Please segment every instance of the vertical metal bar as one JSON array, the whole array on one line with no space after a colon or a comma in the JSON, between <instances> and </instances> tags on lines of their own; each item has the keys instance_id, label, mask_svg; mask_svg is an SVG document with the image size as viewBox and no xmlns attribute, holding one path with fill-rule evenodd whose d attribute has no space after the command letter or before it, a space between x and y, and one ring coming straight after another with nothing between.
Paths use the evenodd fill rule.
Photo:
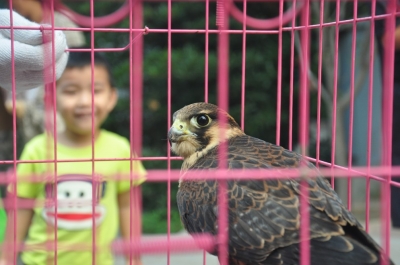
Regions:
<instances>
[{"instance_id":1,"label":"vertical metal bar","mask_svg":"<svg viewBox=\"0 0 400 265\"><path fill-rule=\"evenodd\" d=\"M303 156L305 154L308 143L308 139L309 103L309 87L308 89L309 81L308 77L309 61L309 27L308 29L309 21L309 16L310 0L304 0L304 4L305 6L302 12L301 18L301 22L304 27L301 31L301 44L303 59L300 65L300 82L299 105L299 116L300 120L299 129L299 143L301 147Z\"/></svg>"},{"instance_id":2,"label":"vertical metal bar","mask_svg":"<svg viewBox=\"0 0 400 265\"><path fill-rule=\"evenodd\" d=\"M130 158L130 201L129 208L130 206L130 211L129 215L130 223L134 222L133 209L134 195L132 191L132 186L133 181L132 176L132 168L133 170L132 161L133 155L135 152L134 135L134 131L136 128L134 125L135 120L132 116L136 114L133 109L135 105L133 101L135 97L133 95L135 87L133 83L136 78L134 71L136 69L133 67L134 61L134 52L133 50L135 45L132 41L134 37L133 28L134 28L133 24L134 16L133 17L134 7L133 0L129 0L129 41L130 39L129 48L129 61L130 73L129 77L130 101L130 116L129 114L130 120L130 143L131 147ZM129 243L131 247L132 245L133 233L133 229L136 229L136 225L135 227L130 226L129 237ZM132 251L129 251L128 260L129 258L129 264L132 265L132 257L133 259ZM137 135L141 135L140 131ZM126 243L125 239L123 243ZM135 222L137 219L135 217Z\"/></svg>"},{"instance_id":3,"label":"vertical metal bar","mask_svg":"<svg viewBox=\"0 0 400 265\"><path fill-rule=\"evenodd\" d=\"M357 34L357 25L356 21L358 14L357 15L358 4L358 0L354 0L353 4L354 4L352 28L352 37L351 54L351 58L350 91L350 96L349 117L349 121L348 150L348 169L351 170L352 166L352 156L353 134L354 112L354 97L355 65L356 50ZM351 194L352 182L352 178L348 176L347 181L348 185L347 196L347 206L350 211L351 209L351 205L352 201Z\"/></svg>"},{"instance_id":4,"label":"vertical metal bar","mask_svg":"<svg viewBox=\"0 0 400 265\"><path fill-rule=\"evenodd\" d=\"M167 64L168 70L168 78L167 82L168 92L168 129L171 125L171 111L172 77L172 20L172 1L168 0L168 56L168 60ZM167 188L168 188L167 195L167 213L168 217L167 224L167 236L168 244L170 241L170 232L171 222L170 218L171 214L171 185L170 172L171 168L170 151L170 146L167 142L168 159L167 163L168 163L167 167L168 173L168 179ZM168 250L167 255L167 264L169 265L171 256L169 248Z\"/></svg>"},{"instance_id":5,"label":"vertical metal bar","mask_svg":"<svg viewBox=\"0 0 400 265\"><path fill-rule=\"evenodd\" d=\"M337 102L337 97L338 75L338 63L339 41L339 32L340 10L340 0L336 0L336 9L335 32L335 40L334 55L335 53L334 59L333 92L332 105L333 103L332 114L332 139L331 150L332 148L331 155L331 168L333 168L335 163L336 147L336 130ZM333 189L334 187L334 178L332 175L332 179L331 181Z\"/></svg>"},{"instance_id":6,"label":"vertical metal bar","mask_svg":"<svg viewBox=\"0 0 400 265\"><path fill-rule=\"evenodd\" d=\"M281 114L282 94L282 40L282 30L283 26L282 24L283 8L284 0L280 0L279 3L279 13L278 44L278 50L277 81L277 105L276 114L277 112L276 121L276 145L280 145Z\"/></svg>"},{"instance_id":7,"label":"vertical metal bar","mask_svg":"<svg viewBox=\"0 0 400 265\"><path fill-rule=\"evenodd\" d=\"M294 14L292 18L292 20L291 25L292 23L291 32L291 40L290 49L291 53L290 58L290 78L289 99L289 134L288 145L288 149L291 150L293 149L293 109L294 87L294 71L295 39L295 30L294 28L296 24L296 15ZM296 0L293 0L293 9L297 8L296 7Z\"/></svg>"},{"instance_id":8,"label":"vertical metal bar","mask_svg":"<svg viewBox=\"0 0 400 265\"><path fill-rule=\"evenodd\" d=\"M204 65L205 78L204 83L205 87L204 98L204 102L208 102L209 94L209 89L208 85L209 79L208 81L209 75L209 13L210 15L209 8L210 6L209 1L211 0L206 0L205 3L205 67ZM206 265L206 261L207 253L204 249L203 251L203 265Z\"/></svg>"},{"instance_id":9,"label":"vertical metal bar","mask_svg":"<svg viewBox=\"0 0 400 265\"><path fill-rule=\"evenodd\" d=\"M365 218L366 222L365 227L366 231L369 232L370 206L370 182L371 184L370 175L371 159L372 137L372 123L373 107L372 109L373 103L373 81L374 65L375 37L375 22L376 4L376 0L371 0L371 11L370 34L370 39L369 62L370 62L369 69L369 77L368 100L368 113L367 136L367 159L366 164L368 170L366 180L366 214Z\"/></svg>"},{"instance_id":10,"label":"vertical metal bar","mask_svg":"<svg viewBox=\"0 0 400 265\"><path fill-rule=\"evenodd\" d=\"M141 199L141 187L133 187L133 182L134 178L137 179L137 175L133 175L133 156L141 156L142 146L142 101L143 99L142 94L143 78L142 73L143 51L143 40L141 37L135 41L131 41L141 33L134 33L133 29L141 28L143 19L142 2L141 0L129 0L129 26L130 32L129 36L130 42L129 52L130 66L130 78L129 82L130 86L130 140L131 147L130 160L130 212L129 216L131 225L129 235L129 243L132 247L133 239L138 240L138 236L141 231ZM129 252L129 264L132 264L133 258L132 252ZM133 209L138 216L133 216Z\"/></svg>"},{"instance_id":11,"label":"vertical metal bar","mask_svg":"<svg viewBox=\"0 0 400 265\"><path fill-rule=\"evenodd\" d=\"M90 0L90 25L91 47L91 105L91 113L92 135L91 143L92 145L92 154L91 158L92 168L92 223L92 265L96 265L96 236L95 213L95 201L96 191L94 183L95 173L95 164L94 160L95 156L95 139L96 137L95 132L94 109L95 100L94 93L94 69L95 65L94 56L94 49L95 45L94 41L95 37L94 30L94 1Z\"/></svg>"},{"instance_id":12,"label":"vertical metal bar","mask_svg":"<svg viewBox=\"0 0 400 265\"><path fill-rule=\"evenodd\" d=\"M301 223L300 232L300 265L310 265L310 241L309 239L310 235L309 231L310 225L309 204L308 195L308 184L306 180L302 180L301 183L300 209L300 225Z\"/></svg>"},{"instance_id":13,"label":"vertical metal bar","mask_svg":"<svg viewBox=\"0 0 400 265\"><path fill-rule=\"evenodd\" d=\"M205 3L206 10L205 11L205 68L204 66L205 77L204 81L205 87L204 101L207 102L208 102L209 90L208 84L209 72L209 1L211 0L206 0Z\"/></svg>"},{"instance_id":14,"label":"vertical metal bar","mask_svg":"<svg viewBox=\"0 0 400 265\"><path fill-rule=\"evenodd\" d=\"M229 22L228 19L228 14L225 1L221 0L217 0L217 22L219 22L218 27L220 31L218 37L218 78L217 82L218 90L218 106L222 109L228 111L228 98L229 76L229 36L227 32ZM228 249L228 213L226 192L227 188L227 184L225 180L219 180L218 183L218 240L218 256L221 265L228 265L228 255L227 257ZM218 168L222 170L227 168L226 164L227 146L226 142L222 142L225 137L225 126L227 122L226 116L219 112L218 118L220 123L219 134L219 138L221 141L218 150L219 159Z\"/></svg>"},{"instance_id":15,"label":"vertical metal bar","mask_svg":"<svg viewBox=\"0 0 400 265\"><path fill-rule=\"evenodd\" d=\"M11 51L11 66L12 88L12 102L13 122L12 120L13 126L13 166L14 174L16 174L17 147L16 138L17 127L16 118L16 89L15 66L15 58L14 35L14 27L12 5L12 1L10 1L10 29ZM13 256L13 264L16 265L17 263L18 248L16 235L17 233L17 195L16 197L17 191L17 181L14 182L12 193L13 191L13 196L12 200L13 212L12 210L13 216L13 247L14 251Z\"/></svg>"},{"instance_id":16,"label":"vertical metal bar","mask_svg":"<svg viewBox=\"0 0 400 265\"><path fill-rule=\"evenodd\" d=\"M54 23L54 0L42 2L43 16L42 20L51 25L52 39L52 66L53 74L52 79L52 84L45 84L49 81L44 73L44 92L45 102L44 106L45 112L45 128L49 135L53 135L53 140L49 136L46 145L47 158L51 159L52 157L54 167L51 167L50 163L48 163L47 170L46 181L56 183L57 179L57 135L56 92L55 60ZM53 264L57 265L57 257L58 253L57 248L58 228L58 221L57 217L58 207L57 199L46 196L46 203L52 206L54 205L55 212L54 219L54 226L47 224L46 230L48 239L52 237L52 233L54 233L53 238L54 257ZM48 250L50 253L51 245L51 241L49 240L47 244ZM44 33L43 36L43 41L44 43L49 41ZM52 192L57 193L57 185L54 185ZM48 262L52 261L50 254L48 257ZM49 53L47 51L43 50L43 54ZM44 57L43 60L47 60Z\"/></svg>"},{"instance_id":17,"label":"vertical metal bar","mask_svg":"<svg viewBox=\"0 0 400 265\"><path fill-rule=\"evenodd\" d=\"M384 51L383 92L383 98L385 103L382 110L383 120L383 145L382 164L385 166L391 166L392 162L392 136L393 112L394 64L395 38L394 31L395 33L396 5L396 0L389 0L387 3L387 13L391 15L385 19L385 37L386 35ZM382 238L384 254L384 258L381 264L388 264L388 257L390 254L390 212L391 204L390 200L391 192L390 186L391 176L391 169L387 176L387 180L381 184L381 203L386 207L381 207L382 234Z\"/></svg>"},{"instance_id":18,"label":"vertical metal bar","mask_svg":"<svg viewBox=\"0 0 400 265\"><path fill-rule=\"evenodd\" d=\"M243 0L243 23L242 27L243 31L242 36L242 70L241 91L241 128L244 132L245 120L245 94L246 74L246 40L247 34L246 29L247 9L247 0Z\"/></svg>"},{"instance_id":19,"label":"vertical metal bar","mask_svg":"<svg viewBox=\"0 0 400 265\"><path fill-rule=\"evenodd\" d=\"M321 0L320 5L320 10L319 17L320 15L319 33L319 39L318 62L318 86L317 91L318 89L317 95L317 121L316 144L316 163L317 167L319 165L320 155L320 142L321 120L321 109L322 87L322 68L323 62L322 64L323 52L323 36L324 36L323 32L324 16L325 0Z\"/></svg>"},{"instance_id":20,"label":"vertical metal bar","mask_svg":"<svg viewBox=\"0 0 400 265\"><path fill-rule=\"evenodd\" d=\"M131 72L134 78L132 78L132 85L133 87L131 93L132 96L131 101L132 108L131 117L133 113L133 121L130 122L133 123L134 138L132 134L131 140L133 143L132 147L134 152L138 157L142 156L142 146L143 138L142 134L143 128L143 114L142 116L143 110L143 44L145 38L141 37L134 41L132 48L132 56L133 56ZM133 9L129 13L134 15L132 15L132 28L136 29L143 28L143 0L132 0ZM132 38L129 40L133 40Z\"/></svg>"},{"instance_id":21,"label":"vertical metal bar","mask_svg":"<svg viewBox=\"0 0 400 265\"><path fill-rule=\"evenodd\" d=\"M50 11L52 32L51 37L52 35L52 51L51 49L52 54L51 56L53 64L52 65L53 74L52 79L53 79L51 84L46 85L48 91L51 91L52 99L51 105L53 112L53 118L54 152L54 184L57 180L57 173L58 168L57 161L58 157L57 152L57 112L56 114L57 109L56 88L56 69L55 62L56 64L55 55L55 42L54 35L55 37L54 5L54 0L50 1ZM54 261L54 265L57 265L58 261L57 257L58 255L57 243L58 241L58 229L57 231L58 223L57 217L58 207L58 202L56 198L54 202L55 206L55 211L54 234L54 257L55 257ZM53 185L55 186L55 194L57 194L57 185Z\"/></svg>"},{"instance_id":22,"label":"vertical metal bar","mask_svg":"<svg viewBox=\"0 0 400 265\"><path fill-rule=\"evenodd\" d=\"M216 24L219 29L220 29L225 26L225 5L224 0L217 0L216 3Z\"/></svg>"},{"instance_id":23,"label":"vertical metal bar","mask_svg":"<svg viewBox=\"0 0 400 265\"><path fill-rule=\"evenodd\" d=\"M306 0L304 2L305 6L301 18L301 22L304 27L301 33L301 38L303 61L301 64L300 88L299 102L300 110L299 112L300 116L300 125L299 138L302 151L302 154L305 155L308 142L309 116L309 91L308 87L309 83L308 77L309 63L309 33L310 1ZM300 229L300 265L306 265L310 264L310 247L308 237L309 239L309 207L307 198L308 196L308 183L304 179L301 183L302 196L300 198L300 210L301 214L300 221L301 226Z\"/></svg>"}]
</instances>

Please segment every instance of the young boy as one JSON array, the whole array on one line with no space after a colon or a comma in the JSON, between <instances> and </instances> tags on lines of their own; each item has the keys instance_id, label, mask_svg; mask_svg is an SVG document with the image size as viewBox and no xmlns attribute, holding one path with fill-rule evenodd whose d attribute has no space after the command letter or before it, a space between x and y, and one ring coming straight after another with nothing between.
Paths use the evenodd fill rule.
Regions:
<instances>
[{"instance_id":1,"label":"young boy","mask_svg":"<svg viewBox=\"0 0 400 265\"><path fill-rule=\"evenodd\" d=\"M21 243L27 234L26 244L42 244L44 248L24 251L21 257L24 264L28 265L55 264L53 259L57 258L57 265L72 265L93 264L92 247L96 247L95 264L112 265L113 261L110 245L117 235L118 227L125 241L130 239L130 231L137 216L135 208L130 206L131 181L127 179L117 180L123 175L128 176L132 166L132 182L135 187L144 181L145 169L139 161L117 160L130 158L131 150L127 139L100 128L103 123L116 104L118 95L112 81L108 64L100 55L95 54L94 77L94 104L92 113L91 52L71 52L65 71L57 82L57 108L65 123L65 130L57 134L56 155L56 169L53 162L31 163L19 163L17 170L18 181L15 192L19 198L35 199L39 202L46 200L45 207L32 209L17 209L17 241ZM21 160L43 160L54 159L54 138L48 134L41 134L30 141L22 152ZM47 176L49 183L23 181L23 176ZM54 246L55 229L57 233L57 257L54 256L54 250L47 250L45 246ZM133 257L132 264L136 265L141 264L140 257ZM94 159L104 159L92 163L92 147L94 148ZM83 162L65 162L65 160L87 160ZM93 235L97 246L92 246ZM94 147L92 143L92 129L94 135ZM9 186L9 191L13 192L15 187ZM132 208L132 221L129 215ZM64 249L72 246L76 249ZM54 177L55 168L57 178ZM92 127L92 114L94 118Z\"/></svg>"},{"instance_id":2,"label":"young boy","mask_svg":"<svg viewBox=\"0 0 400 265\"><path fill-rule=\"evenodd\" d=\"M17 99L17 110L20 110L20 114L21 126L19 126L19 130L25 141L29 141L35 136L44 132L45 122L45 108L43 100L44 92L43 85L29 90L22 94L20 93ZM78 28L78 26L66 16L56 10L53 12L49 9L50 7L45 0L12 0L12 6L15 11L26 18L34 22L42 24L50 24L54 22L55 27L74 28ZM85 45L85 39L83 31L63 30L68 47L80 47ZM61 118L57 114L57 128L62 131L64 125ZM10 112L12 103L11 97L8 97L6 104ZM54 16L54 21L51 20L51 12ZM48 55L51 51L47 51Z\"/></svg>"}]
</instances>

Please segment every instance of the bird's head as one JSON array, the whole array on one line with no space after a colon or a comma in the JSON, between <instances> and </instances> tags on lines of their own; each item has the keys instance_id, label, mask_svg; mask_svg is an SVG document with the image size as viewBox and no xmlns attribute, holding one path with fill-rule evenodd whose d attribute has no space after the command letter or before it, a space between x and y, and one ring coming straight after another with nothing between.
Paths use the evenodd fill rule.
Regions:
<instances>
[{"instance_id":1,"label":"bird's head","mask_svg":"<svg viewBox=\"0 0 400 265\"><path fill-rule=\"evenodd\" d=\"M176 154L184 158L188 157L197 151L216 146L220 141L220 136L218 132L220 127L218 120L219 113L225 115L226 119L225 139L244 134L235 120L225 111L212 104L201 102L188 105L177 111L173 115L173 124L168 132L168 136L171 146L171 150Z\"/></svg>"}]
</instances>

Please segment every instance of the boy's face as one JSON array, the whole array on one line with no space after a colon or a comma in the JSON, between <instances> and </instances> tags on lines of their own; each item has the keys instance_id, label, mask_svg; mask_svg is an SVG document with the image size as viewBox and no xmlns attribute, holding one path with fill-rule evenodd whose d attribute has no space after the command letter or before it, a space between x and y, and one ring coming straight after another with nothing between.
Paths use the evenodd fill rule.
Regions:
<instances>
[{"instance_id":1,"label":"boy's face","mask_svg":"<svg viewBox=\"0 0 400 265\"><path fill-rule=\"evenodd\" d=\"M75 134L86 135L92 133L92 102L91 65L81 67L67 68L57 82L57 108L65 122L66 130ZM117 100L117 93L115 89L111 87L106 67L94 65L94 105L93 109L94 113L94 125L95 131L98 130L110 112L115 107Z\"/></svg>"}]
</instances>

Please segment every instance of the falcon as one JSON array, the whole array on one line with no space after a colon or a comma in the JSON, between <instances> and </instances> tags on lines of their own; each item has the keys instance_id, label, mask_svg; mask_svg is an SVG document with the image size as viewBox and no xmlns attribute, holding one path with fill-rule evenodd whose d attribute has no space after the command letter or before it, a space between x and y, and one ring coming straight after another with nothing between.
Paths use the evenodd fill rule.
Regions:
<instances>
[{"instance_id":1,"label":"falcon","mask_svg":"<svg viewBox=\"0 0 400 265\"><path fill-rule=\"evenodd\" d=\"M177 202L181 220L185 228L190 234L205 233L218 235L218 203L217 199L218 181L210 179L202 180L198 176L210 174L218 167L218 147L221 141L225 141L227 145L227 170L296 168L305 165L312 170L317 170L314 166L300 155L281 147L247 135L241 129L236 122L228 113L214 105L201 102L186 106L173 114L173 124L168 133L171 149L174 153L184 158L177 196ZM253 180L250 175L245 179L236 179L227 181L227 195L229 223L228 257L230 265L248 265L283 264L288 265L300 263L300 179L281 178L260 180ZM343 204L338 196L325 179L320 176L315 178L305 178L308 183L310 225L309 229L310 243L310 261L312 265L349 265L380 264L381 260L380 254L381 248L366 232L357 220ZM224 138L220 140L218 118L220 113L226 117ZM196 172L196 178L190 178L190 172ZM210 254L218 255L217 246Z\"/></svg>"}]
</instances>

